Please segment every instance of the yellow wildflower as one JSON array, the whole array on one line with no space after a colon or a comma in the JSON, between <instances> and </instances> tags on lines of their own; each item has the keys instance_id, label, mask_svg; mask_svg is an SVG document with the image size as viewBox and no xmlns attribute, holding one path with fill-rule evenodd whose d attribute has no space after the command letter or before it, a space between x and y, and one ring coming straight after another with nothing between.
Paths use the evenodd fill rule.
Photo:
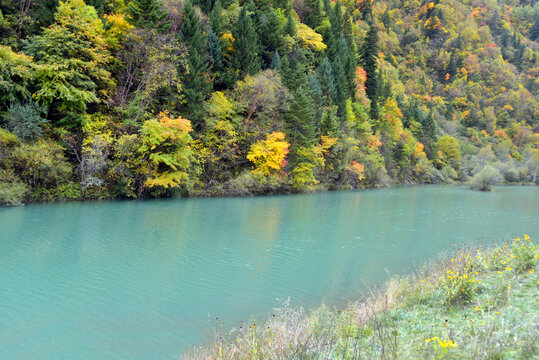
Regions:
<instances>
[{"instance_id":1,"label":"yellow wildflower","mask_svg":"<svg viewBox=\"0 0 539 360\"><path fill-rule=\"evenodd\" d=\"M528 272L531 274L535 273L534 272L534 269L532 269Z\"/></svg>"},{"instance_id":2,"label":"yellow wildflower","mask_svg":"<svg viewBox=\"0 0 539 360\"><path fill-rule=\"evenodd\" d=\"M452 341L450 340L445 340L442 342L439 341L439 345L445 348L452 347L457 347L458 345Z\"/></svg>"}]
</instances>

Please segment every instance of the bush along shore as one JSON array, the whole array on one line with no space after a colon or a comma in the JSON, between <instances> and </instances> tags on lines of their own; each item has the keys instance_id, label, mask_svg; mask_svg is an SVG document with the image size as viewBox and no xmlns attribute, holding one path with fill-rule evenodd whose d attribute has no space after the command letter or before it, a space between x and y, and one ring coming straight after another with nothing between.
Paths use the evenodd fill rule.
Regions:
<instances>
[{"instance_id":1,"label":"bush along shore","mask_svg":"<svg viewBox=\"0 0 539 360\"><path fill-rule=\"evenodd\" d=\"M453 255L423 268L414 275L403 277L394 277L364 300L349 305L343 310L333 311L324 306L311 312L285 305L276 311L264 325L254 323L226 334L217 333L211 346L194 349L183 355L183 359L531 359L539 357L539 277L538 273L539 255L536 244L527 234L498 246L460 249Z\"/></svg>"}]
</instances>

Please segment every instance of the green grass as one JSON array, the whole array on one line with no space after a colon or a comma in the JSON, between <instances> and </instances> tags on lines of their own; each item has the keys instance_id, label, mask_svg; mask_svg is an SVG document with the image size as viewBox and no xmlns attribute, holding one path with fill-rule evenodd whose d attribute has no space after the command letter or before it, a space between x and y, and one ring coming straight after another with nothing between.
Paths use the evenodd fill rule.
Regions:
<instances>
[{"instance_id":1,"label":"green grass","mask_svg":"<svg viewBox=\"0 0 539 360\"><path fill-rule=\"evenodd\" d=\"M349 305L344 311L331 311L324 306L309 313L301 309L284 306L263 326L254 326L227 334L217 334L212 346L194 349L183 357L187 359L539 359L539 257L536 244L526 235L496 247L463 250L449 258L426 267L413 276L392 279L368 298Z\"/></svg>"}]
</instances>

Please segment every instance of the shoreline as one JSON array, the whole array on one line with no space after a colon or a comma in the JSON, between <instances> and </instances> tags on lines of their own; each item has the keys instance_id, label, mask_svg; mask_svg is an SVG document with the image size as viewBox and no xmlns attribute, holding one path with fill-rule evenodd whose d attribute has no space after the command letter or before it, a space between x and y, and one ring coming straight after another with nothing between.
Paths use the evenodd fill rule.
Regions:
<instances>
[{"instance_id":1,"label":"shoreline","mask_svg":"<svg viewBox=\"0 0 539 360\"><path fill-rule=\"evenodd\" d=\"M487 192L495 192L495 190L491 191L483 191L470 189L468 183L410 183L404 184L400 183L396 183L387 186L383 186L348 189L319 189L312 191L302 191L298 192L286 191L279 191L268 193L238 194L218 195L205 192L193 193L186 196L171 196L151 197L129 198L114 198L114 197L98 199L89 198L85 199L54 199L48 200L30 201L15 205L0 204L0 208L7 208L18 207L26 205L41 204L74 203L90 202L113 201L144 201L153 200L176 199L189 199L234 198L249 198L275 196L301 195L337 192L351 192L369 190L382 190L401 187L424 186L457 186L462 187L467 186L470 191ZM512 186L521 187L535 187L539 184L529 183L505 183L495 185L495 187L508 187Z\"/></svg>"},{"instance_id":2,"label":"shoreline","mask_svg":"<svg viewBox=\"0 0 539 360\"><path fill-rule=\"evenodd\" d=\"M215 333L215 339L206 346L196 347L182 355L184 359L248 359L339 358L351 359L366 358L396 358L401 359L428 358L436 359L469 358L484 359L494 357L528 359L539 355L539 281L539 255L536 243L527 235L506 241L504 244L470 248L464 247L451 255L425 265L411 276L393 276L384 284L371 290L371 294L340 309L329 309L325 306L309 311L302 308L292 308L286 304L262 325L251 324L244 329L235 329L225 333ZM531 319L523 323L522 318Z\"/></svg>"}]
</instances>

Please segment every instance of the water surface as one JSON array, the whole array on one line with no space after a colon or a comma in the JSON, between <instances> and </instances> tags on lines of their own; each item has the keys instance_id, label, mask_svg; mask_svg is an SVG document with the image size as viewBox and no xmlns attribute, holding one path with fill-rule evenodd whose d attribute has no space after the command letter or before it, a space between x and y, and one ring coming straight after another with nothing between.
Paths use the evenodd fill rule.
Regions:
<instances>
[{"instance_id":1,"label":"water surface","mask_svg":"<svg viewBox=\"0 0 539 360\"><path fill-rule=\"evenodd\" d=\"M178 359L187 348L211 339L217 316L228 330L255 316L263 320L280 299L290 298L293 304L311 307L323 303L338 305L361 295L366 283L380 282L388 276L386 272L404 274L447 249L466 242L486 242L525 232L539 237L539 187L499 187L492 193L474 192L459 186L416 186L377 190L250 198L196 199L40 204L14 208L0 208L0 359Z\"/></svg>"}]
</instances>

